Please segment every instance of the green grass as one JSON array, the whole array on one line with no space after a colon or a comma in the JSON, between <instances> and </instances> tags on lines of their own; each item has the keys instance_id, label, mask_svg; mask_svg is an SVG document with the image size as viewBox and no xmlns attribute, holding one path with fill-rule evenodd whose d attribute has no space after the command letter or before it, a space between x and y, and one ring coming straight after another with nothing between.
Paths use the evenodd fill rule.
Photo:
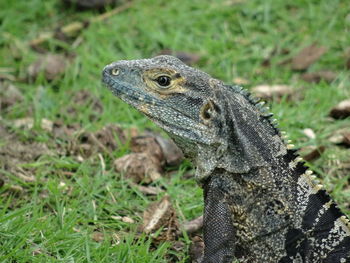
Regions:
<instances>
[{"instance_id":1,"label":"green grass","mask_svg":"<svg viewBox=\"0 0 350 263\"><path fill-rule=\"evenodd\" d=\"M329 110L338 102L350 96L350 74L345 68L345 55L350 46L350 7L346 1L307 0L287 1L282 0L212 1L205 0L180 1L150 0L135 2L131 8L103 22L92 24L80 34L82 41L77 47L55 40L49 41L47 47L52 53L60 46L60 52L75 53L76 57L67 69L63 77L48 83L42 76L32 83L21 81L12 82L24 94L24 101L14 106L11 111L2 113L1 117L9 123L15 119L31 116L37 119L62 120L67 124L79 123L87 130L95 131L109 123L116 123L126 128L134 126L141 130L147 128L158 129L134 110L114 97L100 82L102 68L111 61L154 56L163 48L193 52L201 55L201 61L195 66L230 84L235 77L242 77L250 81L248 87L260 84L287 84L301 89L303 100L274 102L270 105L283 130L287 131L298 147L311 144L326 145L327 149L321 158L309 165L320 175L325 185L346 213L350 213L350 201L349 170L338 168L339 164L350 160L349 150L329 144L327 136L340 127L349 126L349 119L334 122L327 117ZM9 195L6 185L0 189L0 262L166 262L166 255L176 254L180 263L188 260L187 249L190 243L188 237L181 240L188 246L181 252L172 251L170 242L154 248L146 237L135 239L138 224L147 205L163 196L149 197L128 187L122 176L113 170L111 157L104 156L106 163L105 172L97 156L79 163L74 157L55 154L51 156L43 156L27 166L35 167L36 182L29 183L1 170L8 178L8 185L19 185L25 189L25 194ZM27 43L43 31L49 31L73 21L98 15L90 11L77 13L64 7L56 0L0 1L0 67L10 68L11 72L20 78L25 76L28 65L37 59L38 54L29 48ZM178 212L180 222L194 218L202 213L202 192L193 179L183 179L182 175L188 168L188 164L183 164L175 175L163 178L154 184L166 188ZM310 67L309 71L328 69L339 73L337 79L331 83L308 84L300 80L297 73L291 71L288 65L282 67L278 63L295 54L302 48L314 42L327 47L329 51ZM87 90L98 97L103 103L103 112L92 121L89 116L97 114L90 105L76 106L78 110L74 116L67 110L74 104L71 100L73 94L80 90ZM16 130L23 141L30 140L52 143L51 135L37 127L34 133ZM272 58L270 67L264 69L260 63L274 48L290 50L290 55L278 54ZM307 140L301 131L305 128L312 128L318 135L314 141ZM112 219L111 215L131 217L137 223L131 224ZM104 242L96 242L90 237L95 230L105 234ZM127 145L113 154L115 158L128 152ZM65 176L64 171L74 172L72 177Z\"/></svg>"}]
</instances>

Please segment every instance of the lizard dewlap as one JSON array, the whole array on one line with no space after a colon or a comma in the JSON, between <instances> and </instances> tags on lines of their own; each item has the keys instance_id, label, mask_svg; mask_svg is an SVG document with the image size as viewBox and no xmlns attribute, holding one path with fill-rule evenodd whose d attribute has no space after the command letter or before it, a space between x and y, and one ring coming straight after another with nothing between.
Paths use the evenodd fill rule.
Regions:
<instances>
[{"instance_id":1,"label":"lizard dewlap","mask_svg":"<svg viewBox=\"0 0 350 263\"><path fill-rule=\"evenodd\" d=\"M341 263L350 262L350 237L349 220L339 209L321 185L314 183L311 173L297 155L290 144L286 144L271 118L271 114L255 99L239 87L227 85L205 73L186 65L176 58L169 56L159 56L151 59L129 60L119 61L106 66L103 71L103 81L114 94L130 105L137 109L166 131L196 166L196 176L204 191L204 200L205 206L203 227L205 248L202 262L229 263L236 259L240 262L321 263Z\"/></svg>"}]
</instances>

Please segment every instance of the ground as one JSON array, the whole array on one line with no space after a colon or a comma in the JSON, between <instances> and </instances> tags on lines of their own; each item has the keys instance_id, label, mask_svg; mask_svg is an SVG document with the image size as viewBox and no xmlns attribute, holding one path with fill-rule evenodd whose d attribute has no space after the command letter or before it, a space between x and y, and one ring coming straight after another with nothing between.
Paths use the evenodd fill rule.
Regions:
<instances>
[{"instance_id":1,"label":"ground","mask_svg":"<svg viewBox=\"0 0 350 263\"><path fill-rule=\"evenodd\" d=\"M162 177L150 184L164 190L148 196L114 169L113 160L130 153L130 139L136 131L140 134L146 129L161 132L152 123L115 97L101 84L101 71L105 65L115 60L151 57L167 49L195 54L195 66L226 83L241 83L252 92L257 85L287 85L290 90L267 101L281 128L287 132L297 148L312 146L325 148L321 156L307 162L346 214L350 214L350 152L346 141L336 144L330 139L336 131L350 126L349 118L335 119L329 115L332 108L350 96L350 8L346 1L222 0L166 1L162 0L132 1L128 8L106 19L88 24L71 37L51 38L32 49L29 43L44 32L51 32L77 21L86 21L114 8L78 11L55 0L29 0L25 1L1 1L0 6L0 207L0 262L188 262L191 237L185 234L178 241L155 242L144 234L139 234L145 208L168 193L180 225L201 215L203 207L202 192L195 182L191 165L186 161L175 167L166 167ZM292 61L302 49L311 45L313 51L320 47L322 52L310 65L299 66L306 61ZM302 79L305 72L326 71L331 71L331 77L317 82L308 82ZM48 53L64 56L45 63L36 62L42 55ZM102 141L102 146L95 141L96 137ZM124 6L125 2L118 1L117 5ZM102 132L111 128L114 132Z\"/></svg>"}]
</instances>

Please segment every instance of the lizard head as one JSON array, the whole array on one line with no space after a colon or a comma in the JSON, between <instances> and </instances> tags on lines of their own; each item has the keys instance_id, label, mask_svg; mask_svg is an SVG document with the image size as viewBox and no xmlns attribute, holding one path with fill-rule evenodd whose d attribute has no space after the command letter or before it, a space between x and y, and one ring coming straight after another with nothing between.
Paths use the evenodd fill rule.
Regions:
<instances>
[{"instance_id":1,"label":"lizard head","mask_svg":"<svg viewBox=\"0 0 350 263\"><path fill-rule=\"evenodd\" d=\"M158 56L151 59L131 60L129 61L123 60L107 65L103 71L103 81L113 93L127 103L134 107L156 123L173 137L177 143L185 152L189 156L195 155L193 145L202 144L210 144L214 143L216 136L210 121L219 110L214 101L210 99L213 95L209 86L212 79L209 75L186 65L177 58L170 56Z\"/></svg>"},{"instance_id":2,"label":"lizard head","mask_svg":"<svg viewBox=\"0 0 350 263\"><path fill-rule=\"evenodd\" d=\"M221 81L214 79L207 74L186 65L176 58L171 56L158 56L150 59L130 60L121 60L108 65L103 69L103 81L114 94L130 105L134 107L166 131L173 138L175 142L184 152L186 156L195 161L201 178L207 177L215 168L222 168L234 173L246 172L255 167L265 165L268 158L273 158L274 152L282 153L284 150L275 130L267 120L263 118L260 110L250 101L248 96L240 88L224 85Z\"/></svg>"}]
</instances>

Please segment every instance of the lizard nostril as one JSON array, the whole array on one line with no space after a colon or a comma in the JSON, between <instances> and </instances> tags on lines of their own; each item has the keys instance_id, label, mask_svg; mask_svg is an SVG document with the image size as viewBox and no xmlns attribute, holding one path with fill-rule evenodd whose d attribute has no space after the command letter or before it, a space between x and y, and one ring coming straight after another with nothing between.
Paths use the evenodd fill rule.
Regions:
<instances>
[{"instance_id":1,"label":"lizard nostril","mask_svg":"<svg viewBox=\"0 0 350 263\"><path fill-rule=\"evenodd\" d=\"M111 74L115 76L119 75L119 69L118 68L114 68L111 70Z\"/></svg>"}]
</instances>

